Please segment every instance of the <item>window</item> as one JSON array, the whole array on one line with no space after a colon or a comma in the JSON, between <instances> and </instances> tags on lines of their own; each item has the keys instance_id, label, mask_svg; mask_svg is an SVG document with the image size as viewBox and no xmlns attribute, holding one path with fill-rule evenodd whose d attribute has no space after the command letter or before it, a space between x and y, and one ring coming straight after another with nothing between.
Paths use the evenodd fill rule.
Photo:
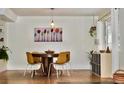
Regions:
<instances>
[{"instance_id":1,"label":"window","mask_svg":"<svg viewBox=\"0 0 124 93\"><path fill-rule=\"evenodd\" d=\"M4 35L3 26L0 26L0 46L1 48L4 44Z\"/></svg>"},{"instance_id":2,"label":"window","mask_svg":"<svg viewBox=\"0 0 124 93\"><path fill-rule=\"evenodd\" d=\"M111 19L109 17L109 19L105 21L106 32L105 30L106 34L105 35L106 43L106 48L108 46L111 51L112 47L112 37L111 24Z\"/></svg>"}]
</instances>

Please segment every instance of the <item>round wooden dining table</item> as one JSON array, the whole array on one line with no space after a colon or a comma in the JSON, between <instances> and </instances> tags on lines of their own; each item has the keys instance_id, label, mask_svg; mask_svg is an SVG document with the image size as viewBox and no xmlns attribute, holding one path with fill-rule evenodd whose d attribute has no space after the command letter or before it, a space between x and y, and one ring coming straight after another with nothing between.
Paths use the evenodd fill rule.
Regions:
<instances>
[{"instance_id":1,"label":"round wooden dining table","mask_svg":"<svg viewBox=\"0 0 124 93\"><path fill-rule=\"evenodd\" d=\"M39 68L38 72L42 72L40 73L43 74L45 76L49 75L48 74L49 64L53 62L53 58L56 57L58 57L59 53L32 53L32 56L35 57L41 57L42 58L42 62L44 67L44 72L41 71L41 66L40 69ZM54 72L55 70L55 68L53 66L51 69L51 72Z\"/></svg>"}]
</instances>

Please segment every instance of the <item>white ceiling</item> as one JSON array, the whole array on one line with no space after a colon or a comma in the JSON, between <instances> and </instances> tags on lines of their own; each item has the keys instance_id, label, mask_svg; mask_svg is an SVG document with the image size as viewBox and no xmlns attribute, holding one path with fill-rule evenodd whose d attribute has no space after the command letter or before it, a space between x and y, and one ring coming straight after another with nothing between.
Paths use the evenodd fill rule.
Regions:
<instances>
[{"instance_id":1,"label":"white ceiling","mask_svg":"<svg viewBox=\"0 0 124 93\"><path fill-rule=\"evenodd\" d=\"M110 11L110 9L106 8L56 8L53 10L52 10L49 8L11 8L11 9L16 15L21 16L52 16L50 15L57 16L94 16L92 15L96 16L100 15L102 13Z\"/></svg>"}]
</instances>

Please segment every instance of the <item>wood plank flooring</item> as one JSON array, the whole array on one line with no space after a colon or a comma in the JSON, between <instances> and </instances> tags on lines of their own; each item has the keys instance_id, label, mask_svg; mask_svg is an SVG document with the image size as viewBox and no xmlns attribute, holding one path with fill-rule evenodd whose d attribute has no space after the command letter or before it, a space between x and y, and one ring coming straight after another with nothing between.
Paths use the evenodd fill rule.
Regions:
<instances>
[{"instance_id":1,"label":"wood plank flooring","mask_svg":"<svg viewBox=\"0 0 124 93\"><path fill-rule=\"evenodd\" d=\"M57 79L55 74L54 74L49 78L48 78L45 76L38 75L38 74L33 78L30 77L30 73L28 72L24 78L23 73L25 71L14 70L16 71L12 70L13 71L8 70L10 71L5 71L0 73L0 84L113 84L113 82L112 78L104 78L104 79L97 76L93 74L92 73L90 70L72 70L71 72L71 76L68 76L67 73L62 73L64 74Z\"/></svg>"}]
</instances>

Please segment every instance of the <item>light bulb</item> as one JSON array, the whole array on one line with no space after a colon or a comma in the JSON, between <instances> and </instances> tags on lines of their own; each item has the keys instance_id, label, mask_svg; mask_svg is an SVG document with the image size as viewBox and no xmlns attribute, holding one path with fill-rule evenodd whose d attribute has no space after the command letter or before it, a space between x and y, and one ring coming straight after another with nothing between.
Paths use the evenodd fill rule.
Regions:
<instances>
[{"instance_id":1,"label":"light bulb","mask_svg":"<svg viewBox=\"0 0 124 93\"><path fill-rule=\"evenodd\" d=\"M51 27L54 28L54 24L55 26L53 19L51 22Z\"/></svg>"}]
</instances>

